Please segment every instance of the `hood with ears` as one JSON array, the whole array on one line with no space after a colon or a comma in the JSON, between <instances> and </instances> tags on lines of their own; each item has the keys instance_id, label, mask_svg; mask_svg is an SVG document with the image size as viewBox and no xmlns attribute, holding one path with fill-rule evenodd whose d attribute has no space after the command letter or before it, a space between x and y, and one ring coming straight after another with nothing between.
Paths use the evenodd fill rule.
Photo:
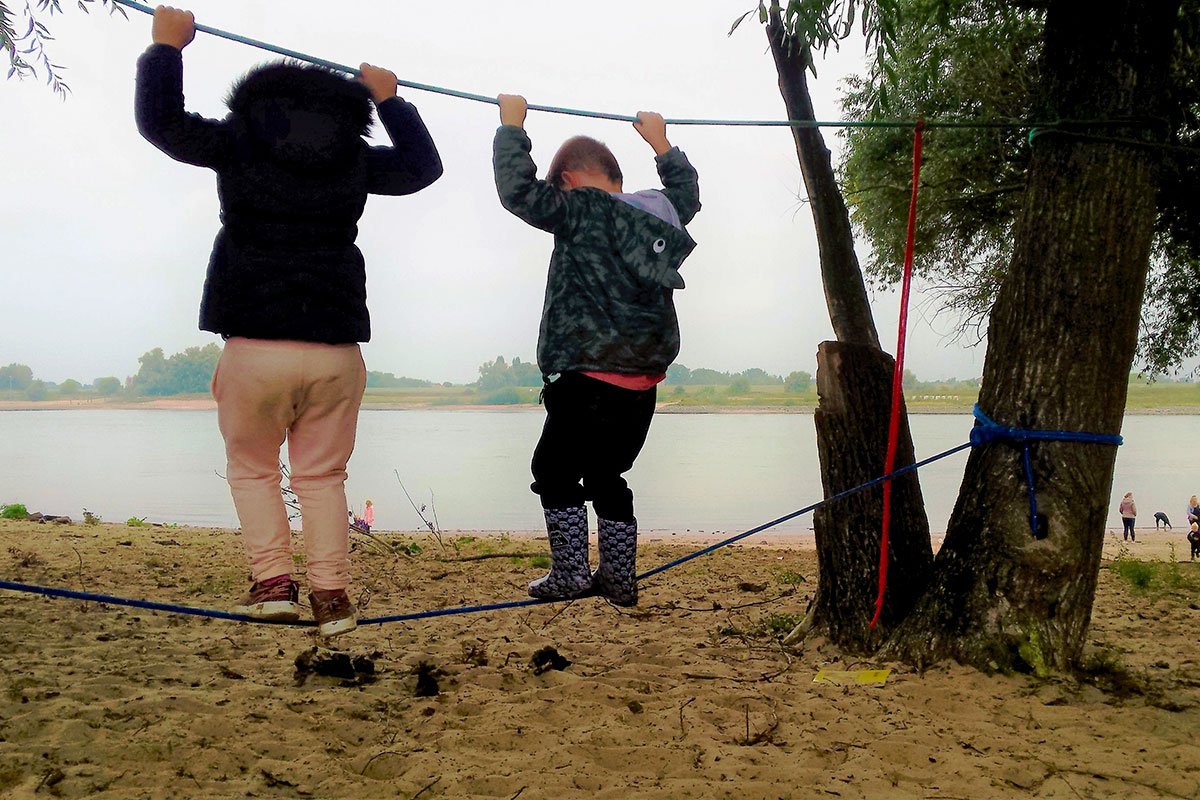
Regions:
<instances>
[{"instance_id":1,"label":"hood with ears","mask_svg":"<svg viewBox=\"0 0 1200 800\"><path fill-rule=\"evenodd\" d=\"M286 62L276 62L255 68L235 83L226 102L232 115L242 121L252 138L264 146L273 158L298 165L315 167L342 161L356 152L371 123L372 107L369 91L358 81L325 68Z\"/></svg>"}]
</instances>

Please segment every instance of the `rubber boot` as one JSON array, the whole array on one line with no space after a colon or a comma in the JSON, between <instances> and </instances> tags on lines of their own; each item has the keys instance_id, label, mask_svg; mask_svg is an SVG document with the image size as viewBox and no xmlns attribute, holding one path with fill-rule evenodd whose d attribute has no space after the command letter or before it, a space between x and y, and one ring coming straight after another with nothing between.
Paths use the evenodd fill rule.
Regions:
<instances>
[{"instance_id":1,"label":"rubber boot","mask_svg":"<svg viewBox=\"0 0 1200 800\"><path fill-rule=\"evenodd\" d=\"M633 606L637 604L636 565L637 535L637 519L626 522L619 522L598 518L598 535L599 561L597 569L592 575L592 584L597 593L607 598L613 603L620 606Z\"/></svg>"},{"instance_id":2,"label":"rubber boot","mask_svg":"<svg viewBox=\"0 0 1200 800\"><path fill-rule=\"evenodd\" d=\"M572 507L564 509L545 509L544 512L551 550L552 564L550 573L528 585L528 592L532 597L542 599L566 599L578 597L591 592L592 580L588 559L588 524L586 507Z\"/></svg>"}]
</instances>

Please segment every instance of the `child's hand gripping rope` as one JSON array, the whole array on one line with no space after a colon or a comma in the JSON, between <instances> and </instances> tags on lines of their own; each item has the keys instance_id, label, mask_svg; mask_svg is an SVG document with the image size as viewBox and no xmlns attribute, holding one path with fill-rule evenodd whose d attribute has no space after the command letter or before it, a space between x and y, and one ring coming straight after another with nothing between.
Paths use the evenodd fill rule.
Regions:
<instances>
[{"instance_id":1,"label":"child's hand gripping rope","mask_svg":"<svg viewBox=\"0 0 1200 800\"><path fill-rule=\"evenodd\" d=\"M157 44L166 44L181 50L193 40L195 35L195 22L192 12L168 6L159 5L155 8L152 25L152 41Z\"/></svg>"}]
</instances>

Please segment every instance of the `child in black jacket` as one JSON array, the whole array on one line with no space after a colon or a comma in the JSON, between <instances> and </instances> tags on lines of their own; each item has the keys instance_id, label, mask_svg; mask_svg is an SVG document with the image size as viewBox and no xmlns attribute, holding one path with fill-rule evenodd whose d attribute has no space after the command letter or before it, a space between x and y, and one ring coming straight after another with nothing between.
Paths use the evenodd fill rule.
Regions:
<instances>
[{"instance_id":1,"label":"child in black jacket","mask_svg":"<svg viewBox=\"0 0 1200 800\"><path fill-rule=\"evenodd\" d=\"M184 112L181 50L194 39L192 14L161 5L155 10L151 45L138 61L135 119L143 136L173 159L216 171L222 223L210 257L200 310L200 327L227 339L213 382L219 425L226 444L228 478L253 573L253 586L233 610L258 618L298 620L298 588L291 575L290 526L280 492L279 450L288 441L292 488L301 504L311 606L322 635L332 636L355 628L355 610L349 598L347 507L344 486L366 375L358 343L370 338L363 259L354 241L368 194L401 195L419 191L441 176L438 153L416 109L396 96L396 76L363 63L361 83L324 69L277 62L256 69L235 84L228 101L230 115L219 121ZM369 147L362 138L370 124L372 98L393 146Z\"/></svg>"}]
</instances>

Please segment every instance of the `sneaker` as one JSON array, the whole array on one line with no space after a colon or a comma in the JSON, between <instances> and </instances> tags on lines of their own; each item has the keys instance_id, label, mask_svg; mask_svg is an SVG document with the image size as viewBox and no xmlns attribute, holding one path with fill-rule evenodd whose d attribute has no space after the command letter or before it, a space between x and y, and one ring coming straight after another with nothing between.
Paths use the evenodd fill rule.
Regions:
<instances>
[{"instance_id":1,"label":"sneaker","mask_svg":"<svg viewBox=\"0 0 1200 800\"><path fill-rule=\"evenodd\" d=\"M283 580L269 579L264 582L255 582L248 593L233 606L232 612L259 619L285 621L297 621L300 616L298 585L285 575Z\"/></svg>"},{"instance_id":2,"label":"sneaker","mask_svg":"<svg viewBox=\"0 0 1200 800\"><path fill-rule=\"evenodd\" d=\"M331 637L354 630L357 626L355 614L356 610L345 589L331 590L318 590L314 589L309 596L314 618L318 625L318 633L324 637Z\"/></svg>"}]
</instances>

